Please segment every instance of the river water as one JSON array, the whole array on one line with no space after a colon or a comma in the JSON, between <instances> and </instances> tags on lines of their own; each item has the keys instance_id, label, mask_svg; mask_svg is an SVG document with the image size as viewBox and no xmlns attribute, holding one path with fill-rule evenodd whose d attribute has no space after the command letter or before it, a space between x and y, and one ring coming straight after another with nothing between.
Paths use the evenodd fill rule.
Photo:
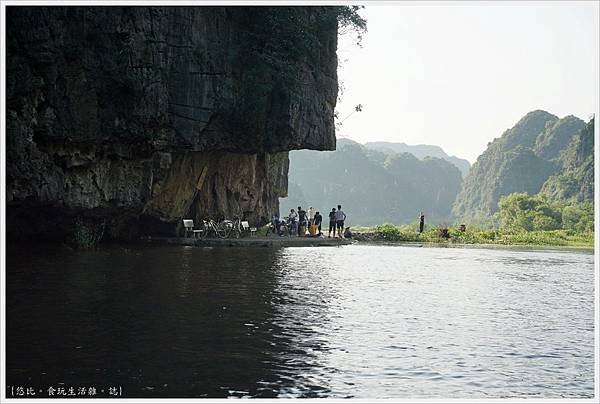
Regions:
<instances>
[{"instance_id":1,"label":"river water","mask_svg":"<svg viewBox=\"0 0 600 404\"><path fill-rule=\"evenodd\" d=\"M122 397L277 397L433 398L594 397L594 255L577 252L352 245L340 247L292 248L204 248L169 246L105 246L90 252L55 247L9 246L7 253L7 383L9 397L30 387L37 397L46 397L50 388L76 391L94 386L99 397L120 393Z\"/></svg>"}]
</instances>

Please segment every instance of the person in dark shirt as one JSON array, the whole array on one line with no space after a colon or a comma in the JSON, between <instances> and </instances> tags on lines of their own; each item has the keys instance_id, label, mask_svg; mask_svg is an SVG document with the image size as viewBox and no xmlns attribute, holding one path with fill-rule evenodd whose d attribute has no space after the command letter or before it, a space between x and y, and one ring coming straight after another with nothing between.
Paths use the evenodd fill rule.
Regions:
<instances>
[{"instance_id":1,"label":"person in dark shirt","mask_svg":"<svg viewBox=\"0 0 600 404\"><path fill-rule=\"evenodd\" d=\"M333 207L331 211L329 214L329 233L328 238L332 237L331 236L331 232L333 231L333 235L335 239L336 229L336 209L334 208Z\"/></svg>"},{"instance_id":2,"label":"person in dark shirt","mask_svg":"<svg viewBox=\"0 0 600 404\"><path fill-rule=\"evenodd\" d=\"M321 230L322 222L322 216L319 211L317 211L314 217L314 223L318 228L318 235L321 236L322 234Z\"/></svg>"},{"instance_id":3,"label":"person in dark shirt","mask_svg":"<svg viewBox=\"0 0 600 404\"><path fill-rule=\"evenodd\" d=\"M298 208L299 223L298 232L298 236L304 236L306 232L307 220L307 214L299 205Z\"/></svg>"},{"instance_id":4,"label":"person in dark shirt","mask_svg":"<svg viewBox=\"0 0 600 404\"><path fill-rule=\"evenodd\" d=\"M279 235L280 233L280 228L281 222L278 214L274 214L272 217L271 221L272 227L272 232Z\"/></svg>"},{"instance_id":5,"label":"person in dark shirt","mask_svg":"<svg viewBox=\"0 0 600 404\"><path fill-rule=\"evenodd\" d=\"M423 212L420 212L419 219L419 233L422 233L424 229L425 216L424 216Z\"/></svg>"}]
</instances>

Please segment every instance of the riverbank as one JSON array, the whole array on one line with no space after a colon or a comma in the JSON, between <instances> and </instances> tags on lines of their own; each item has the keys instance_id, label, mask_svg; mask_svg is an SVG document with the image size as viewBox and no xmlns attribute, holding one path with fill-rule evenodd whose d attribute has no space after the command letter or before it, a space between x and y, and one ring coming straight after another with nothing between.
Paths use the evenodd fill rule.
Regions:
<instances>
[{"instance_id":1,"label":"riverbank","mask_svg":"<svg viewBox=\"0 0 600 404\"><path fill-rule=\"evenodd\" d=\"M527 231L515 233L504 232L496 230L467 229L463 231L454 228L442 229L434 228L420 233L406 226L400 227L387 224L371 228L362 228L354 232L355 239L362 242L418 243L434 244L440 246L493 245L511 247L509 246L565 247L579 249L594 249L594 233L581 233L568 230L534 231Z\"/></svg>"},{"instance_id":2,"label":"riverbank","mask_svg":"<svg viewBox=\"0 0 600 404\"><path fill-rule=\"evenodd\" d=\"M289 237L267 236L251 236L237 239L227 238L223 239L219 238L208 238L204 239L196 238L174 237L146 237L140 240L146 243L160 244L183 245L201 247L307 247L330 246L337 246L350 244L354 241L350 239L327 238L315 237Z\"/></svg>"},{"instance_id":3,"label":"riverbank","mask_svg":"<svg viewBox=\"0 0 600 404\"><path fill-rule=\"evenodd\" d=\"M238 239L203 239L168 237L147 237L140 240L145 243L168 245L178 245L200 247L332 247L352 244L386 246L405 246L435 248L474 248L497 249L526 250L548 250L594 252L594 245L555 245L528 243L515 243L511 244L503 242L473 242L467 243L454 240L424 240L416 241L383 239L378 237L373 233L357 232L352 239L297 237L246 237Z\"/></svg>"}]
</instances>

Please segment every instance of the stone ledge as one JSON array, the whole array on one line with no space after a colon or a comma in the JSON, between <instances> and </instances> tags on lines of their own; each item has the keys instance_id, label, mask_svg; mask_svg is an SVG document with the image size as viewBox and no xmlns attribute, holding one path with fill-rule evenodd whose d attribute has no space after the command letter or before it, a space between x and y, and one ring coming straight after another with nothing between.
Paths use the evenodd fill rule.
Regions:
<instances>
[{"instance_id":1,"label":"stone ledge","mask_svg":"<svg viewBox=\"0 0 600 404\"><path fill-rule=\"evenodd\" d=\"M180 237L145 237L140 240L143 242L157 244L184 245L202 247L304 247L333 246L348 245L353 243L353 240L345 239L310 237L274 237L249 237L237 239L217 239L213 238L199 239Z\"/></svg>"}]
</instances>

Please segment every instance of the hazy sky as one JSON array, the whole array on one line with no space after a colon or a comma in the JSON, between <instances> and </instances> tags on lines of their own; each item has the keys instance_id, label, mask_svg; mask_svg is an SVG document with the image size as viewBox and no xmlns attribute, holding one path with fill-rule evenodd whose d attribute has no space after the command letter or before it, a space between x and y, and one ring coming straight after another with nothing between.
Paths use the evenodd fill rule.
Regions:
<instances>
[{"instance_id":1,"label":"hazy sky","mask_svg":"<svg viewBox=\"0 0 600 404\"><path fill-rule=\"evenodd\" d=\"M362 142L381 140L417 144L438 144L449 154L475 161L493 138L498 137L529 111L543 109L560 117L571 114L588 121L590 115L598 110L598 4L594 2L524 2L509 1L502 3L483 2L377 3L369 3L361 13L368 21L368 31L363 40L362 48L355 46L351 35L343 35L340 40L338 53L341 65L338 75L345 88L337 108L342 119L351 113L355 105L362 104L364 110L347 118L336 135Z\"/></svg>"}]
</instances>

